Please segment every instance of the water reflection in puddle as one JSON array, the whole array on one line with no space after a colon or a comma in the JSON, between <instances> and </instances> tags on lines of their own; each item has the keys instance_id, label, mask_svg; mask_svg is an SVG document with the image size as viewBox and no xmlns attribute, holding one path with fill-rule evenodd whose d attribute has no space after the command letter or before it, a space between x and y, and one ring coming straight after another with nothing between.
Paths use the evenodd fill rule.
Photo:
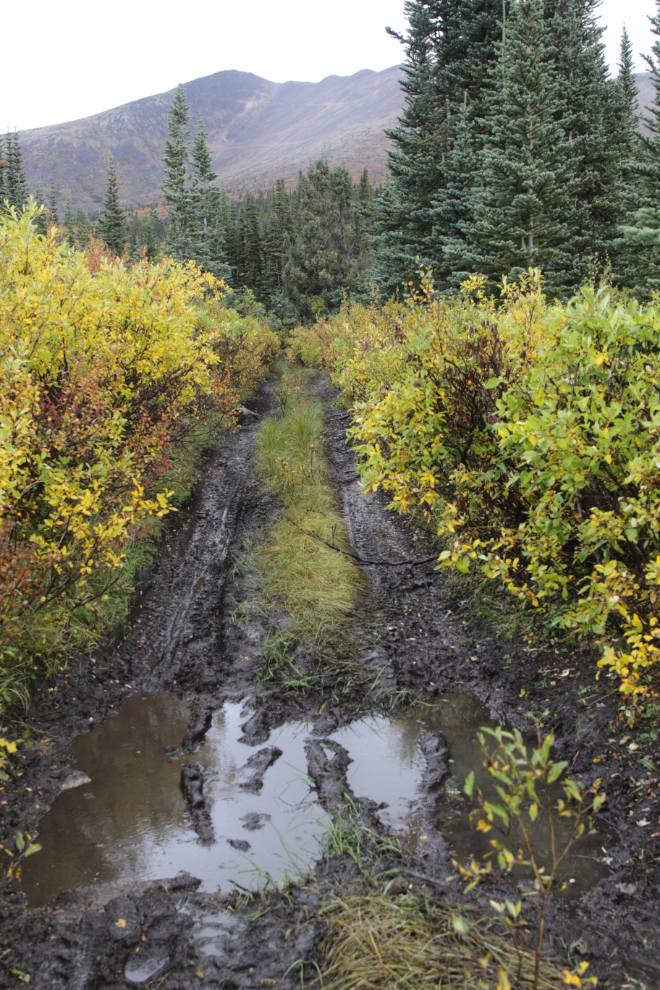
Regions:
<instances>
[{"instance_id":1,"label":"water reflection in puddle","mask_svg":"<svg viewBox=\"0 0 660 990\"><path fill-rule=\"evenodd\" d=\"M182 870L202 879L202 890L228 889L231 879L246 887L258 887L262 870L279 880L317 859L324 817L306 778L305 744L313 726L306 721L290 722L272 731L267 744L282 749L282 756L265 772L262 791L256 795L239 788L235 773L257 749L238 742L245 717L240 704L229 704L216 714L203 746L193 757L209 772L204 788L212 800L211 815L216 842L204 847L189 824L180 785L181 764L191 757L168 758L164 748L179 745L188 727L189 715L184 702L165 693L128 699L117 716L75 741L71 748L77 766L92 782L61 794L39 824L42 852L25 861L18 888L27 894L30 905L39 905L61 891L91 884L172 877ZM471 769L486 794L490 783L475 736L479 727L492 723L484 706L471 694L454 694L441 697L435 705L418 706L402 718L367 717L335 732L331 737L346 748L352 759L347 778L355 795L389 805L378 814L409 848L423 847L422 829L428 832L431 817L461 860L489 851L488 839L467 823L467 809L454 799ZM441 733L449 749L450 777L438 795L422 796L418 788L426 764L418 745L420 736L430 730ZM562 872L582 892L608 871L599 859L603 836L582 840ZM543 822L538 819L535 840L542 851L548 843ZM240 842L244 852L228 844Z\"/></svg>"},{"instance_id":2,"label":"water reflection in puddle","mask_svg":"<svg viewBox=\"0 0 660 990\"><path fill-rule=\"evenodd\" d=\"M189 714L183 702L165 693L128 699L117 716L74 742L70 751L92 782L61 794L39 824L40 853L25 862L18 888L26 892L30 905L40 904L60 891L97 883L172 877L182 870L202 879L202 890L227 889L232 878L247 887L258 886L253 870L266 870L277 879L316 858L323 813L310 794L303 747L311 726L303 722L287 724L272 732L268 744L279 746L284 755L266 772L261 794L251 794L239 789L234 774L258 748L239 743L242 705L228 705L216 715L203 747L192 757L212 773L204 788L212 801L211 814L216 840L211 846L202 846L189 823L180 786L181 765L191 757L168 758L164 747L179 745L188 728ZM246 853L229 846L229 840L249 842ZM245 817L260 818L257 829L246 829Z\"/></svg>"}]
</instances>

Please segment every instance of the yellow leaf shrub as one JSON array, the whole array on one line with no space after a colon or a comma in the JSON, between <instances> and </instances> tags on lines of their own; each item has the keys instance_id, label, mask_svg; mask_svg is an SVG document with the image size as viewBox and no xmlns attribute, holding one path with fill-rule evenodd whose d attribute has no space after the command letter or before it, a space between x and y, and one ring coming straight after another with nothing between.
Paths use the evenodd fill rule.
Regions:
<instances>
[{"instance_id":1,"label":"yellow leaf shrub","mask_svg":"<svg viewBox=\"0 0 660 990\"><path fill-rule=\"evenodd\" d=\"M383 308L350 305L319 327L298 331L291 345L294 356L321 356L355 410L354 436L363 459L363 478L368 489L386 488L397 511L423 510L444 541L439 565L467 572L477 568L502 585L525 606L547 611L550 620L579 637L595 637L603 646L599 666L614 673L633 706L653 690L660 674L660 632L657 615L660 572L660 305L645 306L586 289L566 305L548 305L543 295L540 273L531 270L518 284L503 284L501 300L485 299L477 276L464 283L460 299L437 298L427 277L420 294Z\"/></svg>"},{"instance_id":2,"label":"yellow leaf shrub","mask_svg":"<svg viewBox=\"0 0 660 990\"><path fill-rule=\"evenodd\" d=\"M170 492L158 489L158 478L168 464L168 450L189 433L199 408L227 415L264 372L278 341L262 321L244 321L217 300L199 305L204 296L222 291L222 285L194 267L165 259L157 264L142 260L131 266L105 256L98 243L84 253L64 246L53 228L45 238L36 232L34 208L0 219L0 651L0 693L9 701L13 690L7 671L22 659L21 635L38 614L47 614L49 623L63 625L67 612L87 601L94 579L122 567L122 547L151 516L159 517L171 511Z\"/></svg>"}]
</instances>

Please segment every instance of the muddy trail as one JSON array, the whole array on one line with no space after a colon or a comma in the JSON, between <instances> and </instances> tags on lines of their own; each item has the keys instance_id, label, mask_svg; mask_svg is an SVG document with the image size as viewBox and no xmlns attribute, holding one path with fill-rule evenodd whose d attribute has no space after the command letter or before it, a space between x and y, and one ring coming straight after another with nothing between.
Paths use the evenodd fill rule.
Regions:
<instances>
[{"instance_id":1,"label":"muddy trail","mask_svg":"<svg viewBox=\"0 0 660 990\"><path fill-rule=\"evenodd\" d=\"M305 689L264 676L266 651L287 617L264 606L251 560L281 507L254 469L254 444L261 422L278 411L274 382L268 381L248 406L239 429L211 455L185 519L168 534L152 570L139 575L129 635L69 667L58 680L37 687L29 710L11 730L27 729L35 745L18 750L13 777L0 793L2 844L12 848L18 830L37 836L43 849L22 863L19 879L3 878L0 911L0 985L90 989L102 987L290 987L313 984L323 963L323 906L360 883L379 883L461 905L467 896L452 860L467 862L488 848L469 823L460 788L471 769L486 784L475 733L480 726L503 724L529 732L529 711L555 732L557 754L587 786L602 777L608 798L595 835L583 840L563 866L561 889L551 899L545 951L565 966L587 959L600 987L660 987L658 888L660 847L657 754L632 748L616 726L618 711L609 681L599 687L585 658L568 652L541 651L502 640L474 619L432 563L362 567L366 582L353 621L354 678L343 666L319 688ZM335 403L337 393L318 378L313 388L326 404L326 455L352 550L362 558L397 563L427 558L433 551L423 537L385 509L386 499L363 495L346 435L350 416ZM516 897L516 873L509 880L486 878L466 899L487 913L490 898ZM369 870L336 839L341 829L369 835ZM541 851L549 838L540 822L534 840Z\"/></svg>"}]
</instances>

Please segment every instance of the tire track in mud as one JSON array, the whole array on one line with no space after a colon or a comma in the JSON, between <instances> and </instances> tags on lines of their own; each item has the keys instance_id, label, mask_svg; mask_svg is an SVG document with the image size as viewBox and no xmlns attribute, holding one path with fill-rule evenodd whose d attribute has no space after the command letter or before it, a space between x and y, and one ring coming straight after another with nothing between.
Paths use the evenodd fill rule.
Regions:
<instances>
[{"instance_id":1,"label":"tire track in mud","mask_svg":"<svg viewBox=\"0 0 660 990\"><path fill-rule=\"evenodd\" d=\"M191 509L188 525L170 533L152 573L143 577L130 634L99 672L94 705L107 716L110 699L119 700L114 681L130 683L122 692L170 690L192 700L193 715L181 749L192 754L203 738L213 713L228 699L245 701L248 710L242 738L251 745L266 743L272 729L302 714L314 721L307 750L308 770L323 805L338 816L343 800L351 800L368 826L384 833L375 804L352 792L346 777L348 752L327 737L354 717L336 700L320 714L319 700L283 693L257 679L269 617L236 625L229 614L237 602L250 614L258 605L258 589L234 573L235 555L275 517L279 506L253 473L252 454L259 424L251 417L212 454ZM25 910L11 891L0 906L0 926L11 963L19 961L36 987L89 989L156 984L166 990L188 987L292 987L300 982L296 959L319 959L317 947L321 926L312 919L322 900L318 890L298 889L291 903L275 894L264 917L250 919L234 911L237 902L227 894L201 895L195 878L180 876L173 880L68 892L47 908ZM404 569L364 567L369 584L354 621L366 644L359 661L373 673L374 687L362 703L375 709L399 690L429 700L442 691L473 691L496 717L524 727L523 709L516 699L527 675L504 661L513 648L471 623L454 600L440 593L441 581L431 565ZM403 524L386 511L383 496L364 497L358 483L353 452L346 442L347 415L330 404L338 393L318 379L314 390L327 405L326 453L352 549L361 556L397 560L423 555ZM574 941L577 924L595 966L619 946L617 926L598 923L598 915L617 917L615 881L627 880L628 848L615 855L617 876L598 885L579 905L554 907L549 923L552 938ZM439 735L426 733L419 744L428 765L419 799L434 795L447 772L446 751ZM447 845L438 831L425 856L408 873L440 885L452 869ZM356 878L355 865L345 856L318 872L319 891L341 890ZM626 903L636 942L652 936L658 909L630 897ZM261 416L276 412L273 384L267 381L250 404ZM35 758L23 781L32 785L56 756L50 753L40 764ZM624 967L615 960L599 969L620 984ZM588 753L576 762L588 782L596 773ZM571 727L558 736L560 755L575 743ZM660 948L645 966L650 979L659 973ZM605 711L591 741L608 735ZM487 895L505 896L495 884L483 888ZM70 741L70 728L61 734L60 751ZM202 948L210 938L215 950L205 956ZM126 976L129 959L136 979Z\"/></svg>"},{"instance_id":2,"label":"tire track in mud","mask_svg":"<svg viewBox=\"0 0 660 990\"><path fill-rule=\"evenodd\" d=\"M192 688L198 692L212 691L219 686L219 674L224 665L224 627L225 595L232 548L245 509L246 495L252 470L251 460L258 424L247 424L229 439L212 458L193 510L190 526L186 534L177 534L174 552L163 556L153 587L149 589L148 604L140 610L145 617L136 643L130 640L121 650L137 673L136 685L138 689L151 691L173 686ZM272 397L266 388L262 392L262 413L272 412Z\"/></svg>"}]
</instances>

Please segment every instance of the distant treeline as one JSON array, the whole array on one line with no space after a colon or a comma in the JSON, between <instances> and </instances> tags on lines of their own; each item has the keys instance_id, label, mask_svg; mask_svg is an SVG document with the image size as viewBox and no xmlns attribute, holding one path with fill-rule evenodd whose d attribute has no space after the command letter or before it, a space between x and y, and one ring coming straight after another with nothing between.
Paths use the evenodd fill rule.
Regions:
<instances>
[{"instance_id":1,"label":"distant treeline","mask_svg":"<svg viewBox=\"0 0 660 990\"><path fill-rule=\"evenodd\" d=\"M91 233L98 237L118 256L155 258L162 250L184 261L193 260L202 268L223 279L233 291L232 303L240 309L258 303L274 315L276 322L288 326L338 307L343 296L369 292L368 270L371 261L369 227L374 193L366 168L356 185L346 167L331 168L321 159L300 174L296 189L289 190L281 179L273 189L232 201L217 183L201 118L194 136L189 131L189 111L183 89L179 87L168 116L169 135L164 154L164 193L167 215L161 219L157 205L126 212L120 207L120 191L113 159L109 159L108 184L102 212L91 216L79 208L74 216L68 200L64 217L59 216L53 182L47 203L40 186L35 197L44 208L38 224L44 233L51 224L60 226L71 245L85 246ZM0 175L2 199L19 210L28 196L17 135L6 137L7 154Z\"/></svg>"},{"instance_id":2,"label":"distant treeline","mask_svg":"<svg viewBox=\"0 0 660 990\"><path fill-rule=\"evenodd\" d=\"M225 279L241 306L241 296L258 301L286 325L337 309L343 296L364 297L375 285L385 297L420 280L422 270L432 269L436 291L453 292L471 274L485 275L484 290L497 294L503 276L513 281L530 267L542 269L549 294L566 298L584 281L603 276L642 297L660 288L660 15L650 19L655 42L647 60L655 96L643 119L638 104L631 45L624 29L617 79L610 79L597 15L597 0L406 0L407 32L397 36L405 48L402 85L406 103L397 129L388 132L392 141L386 186L374 191L366 169L357 184L343 165L332 169L322 160L313 163L291 191L281 179L272 190L232 201L218 183L201 118L192 130L183 87L179 87L169 111L162 187L168 215L163 221L156 208L127 217L120 206L119 188L112 158L103 209L96 219L68 206L60 219L52 183L48 199L40 187L35 196L45 206L40 224L61 223L71 243L83 243L93 229L116 254L155 256L162 250ZM27 194L18 138L8 134L0 175L0 195L19 209Z\"/></svg>"}]
</instances>

